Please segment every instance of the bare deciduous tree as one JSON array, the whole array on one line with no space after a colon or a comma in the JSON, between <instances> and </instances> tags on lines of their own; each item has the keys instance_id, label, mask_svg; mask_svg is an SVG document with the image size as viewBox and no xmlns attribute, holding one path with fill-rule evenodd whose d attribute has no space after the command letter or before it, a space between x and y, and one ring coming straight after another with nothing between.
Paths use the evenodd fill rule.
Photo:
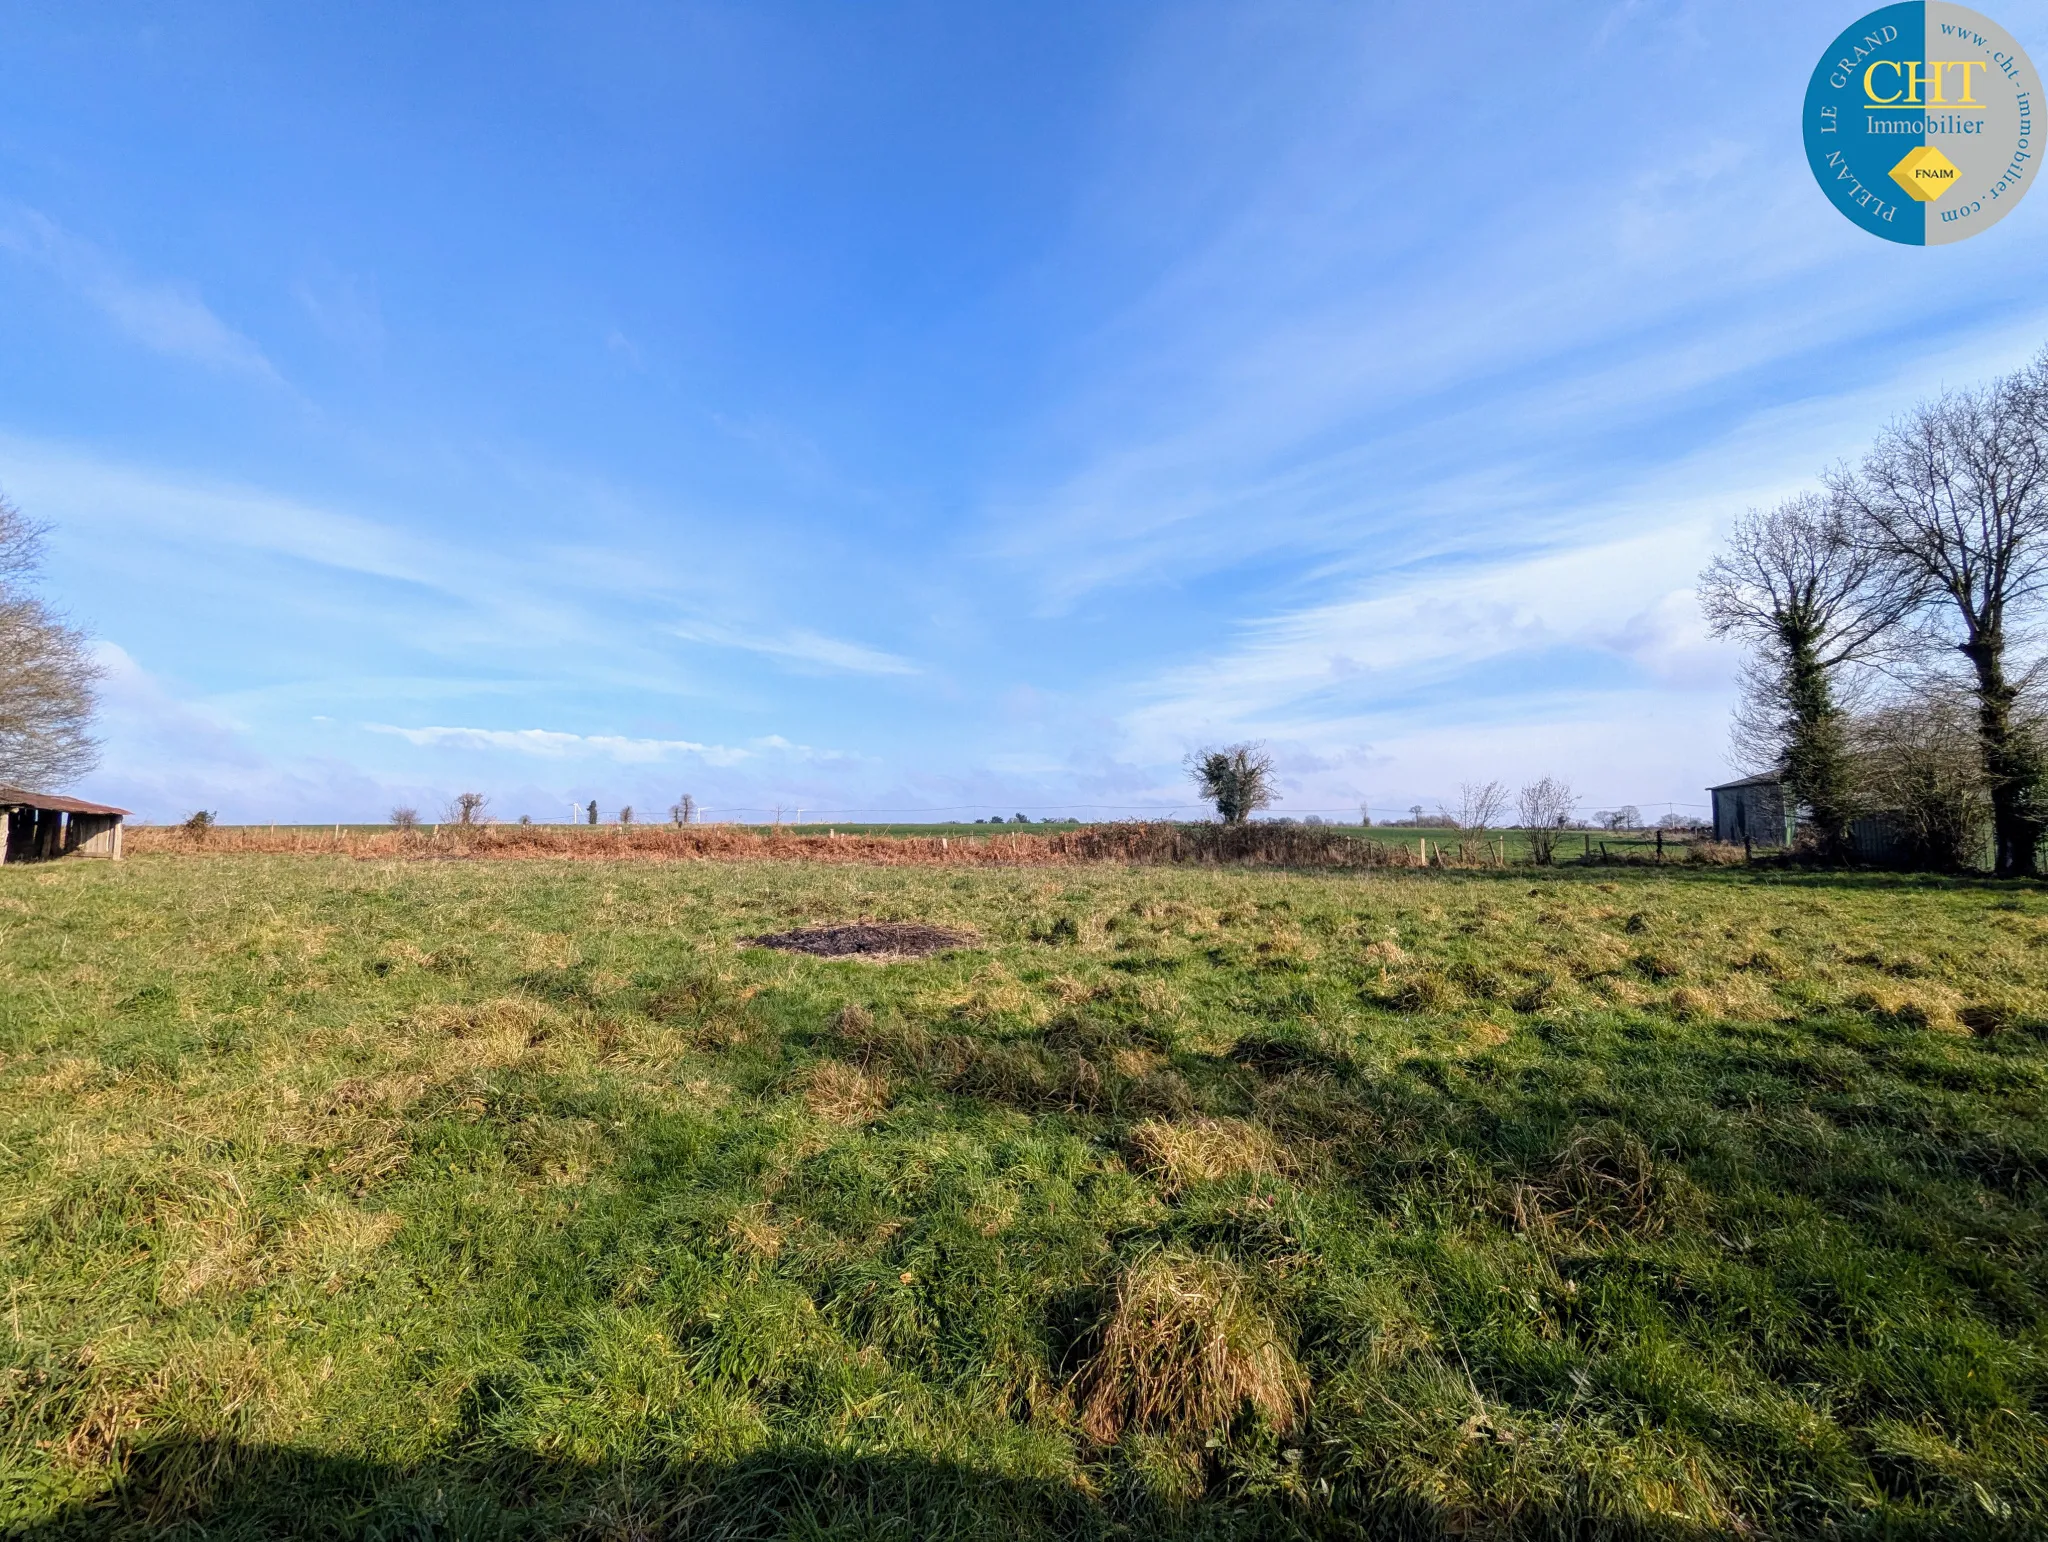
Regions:
<instances>
[{"instance_id":1,"label":"bare deciduous tree","mask_svg":"<svg viewBox=\"0 0 2048 1542\"><path fill-rule=\"evenodd\" d=\"M100 669L91 657L85 635L62 620L29 591L41 560L43 528L32 523L12 504L0 496L0 783L32 789L52 788L86 772L97 762L97 746L90 733Z\"/></svg>"},{"instance_id":2,"label":"bare deciduous tree","mask_svg":"<svg viewBox=\"0 0 2048 1542\"><path fill-rule=\"evenodd\" d=\"M1823 855L1832 861L1846 858L1852 793L1839 677L1845 669L1868 660L1916 603L1922 590L1919 578L1854 536L1848 505L1838 498L1803 493L1768 511L1751 510L1736 523L1725 549L1700 576L1699 597L1711 630L1718 636L1737 636L1755 650L1743 681L1744 709L1737 719L1738 741L1768 758L1810 813Z\"/></svg>"},{"instance_id":3,"label":"bare deciduous tree","mask_svg":"<svg viewBox=\"0 0 2048 1542\"><path fill-rule=\"evenodd\" d=\"M1272 805L1276 796L1272 786L1276 769L1272 757L1260 743L1245 743L1193 753L1186 766L1205 799L1213 803L1225 825L1243 825L1254 811Z\"/></svg>"},{"instance_id":4,"label":"bare deciduous tree","mask_svg":"<svg viewBox=\"0 0 2048 1542\"><path fill-rule=\"evenodd\" d=\"M459 794L451 803L447 812L447 822L465 826L488 823L487 808L488 798L484 795L470 790Z\"/></svg>"},{"instance_id":5,"label":"bare deciduous tree","mask_svg":"<svg viewBox=\"0 0 2048 1542\"><path fill-rule=\"evenodd\" d=\"M2048 810L2042 801L2048 758L2018 708L2022 681L2008 659L2009 644L2048 585L2048 351L2025 371L1924 403L1886 429L1860 467L1837 473L1831 484L1858 516L1858 537L1871 552L1923 586L1935 602L1925 613L1929 638L1954 649L1968 663L1975 702L1977 739L1992 812L1995 871L2002 876L2034 875Z\"/></svg>"},{"instance_id":6,"label":"bare deciduous tree","mask_svg":"<svg viewBox=\"0 0 2048 1542\"><path fill-rule=\"evenodd\" d=\"M403 832L416 830L420 823L420 816L417 810L409 806L400 806L392 809L388 822L396 829Z\"/></svg>"},{"instance_id":7,"label":"bare deciduous tree","mask_svg":"<svg viewBox=\"0 0 2048 1542\"><path fill-rule=\"evenodd\" d=\"M1508 791L1503 782L1491 780L1483 784L1462 783L1457 826L1462 829L1479 830L1489 828L1498 822L1508 803Z\"/></svg>"},{"instance_id":8,"label":"bare deciduous tree","mask_svg":"<svg viewBox=\"0 0 2048 1542\"><path fill-rule=\"evenodd\" d=\"M1984 825L1990 806L1987 781L1976 741L1973 706L1966 691L1953 683L1943 690L1937 681L1933 689L1852 719L1850 741L1858 778L1872 804L1903 824L1914 861L1939 869L1954 870L1975 866L1981 859Z\"/></svg>"},{"instance_id":9,"label":"bare deciduous tree","mask_svg":"<svg viewBox=\"0 0 2048 1542\"><path fill-rule=\"evenodd\" d=\"M678 803L672 806L670 811L672 822L679 825L688 825L694 823L697 811L694 797L686 792Z\"/></svg>"},{"instance_id":10,"label":"bare deciduous tree","mask_svg":"<svg viewBox=\"0 0 2048 1542\"><path fill-rule=\"evenodd\" d=\"M1546 776L1522 787L1517 796L1517 809L1521 827L1528 831L1532 858L1538 865L1549 865L1554 861L1557 832L1567 824L1577 806L1577 799L1568 783L1556 778Z\"/></svg>"}]
</instances>

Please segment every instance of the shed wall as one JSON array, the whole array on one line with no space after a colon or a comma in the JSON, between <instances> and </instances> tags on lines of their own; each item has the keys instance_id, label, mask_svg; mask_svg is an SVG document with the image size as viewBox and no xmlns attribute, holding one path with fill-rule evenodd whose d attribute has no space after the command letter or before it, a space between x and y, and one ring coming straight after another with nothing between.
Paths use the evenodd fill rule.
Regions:
<instances>
[{"instance_id":1,"label":"shed wall","mask_svg":"<svg viewBox=\"0 0 2048 1542\"><path fill-rule=\"evenodd\" d=\"M1762 782L1712 790L1716 841L1739 845L1744 841L1767 846L1791 845L1793 834L1792 822L1788 815L1782 784Z\"/></svg>"}]
</instances>

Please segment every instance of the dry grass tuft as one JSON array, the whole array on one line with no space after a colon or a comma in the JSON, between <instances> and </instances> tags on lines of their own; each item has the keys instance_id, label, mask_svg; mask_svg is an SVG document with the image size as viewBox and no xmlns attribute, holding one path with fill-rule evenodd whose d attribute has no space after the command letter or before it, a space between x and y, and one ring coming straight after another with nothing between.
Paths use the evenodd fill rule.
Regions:
<instances>
[{"instance_id":1,"label":"dry grass tuft","mask_svg":"<svg viewBox=\"0 0 2048 1542\"><path fill-rule=\"evenodd\" d=\"M826 1061L813 1068L808 1077L804 1095L807 1105L814 1114L837 1124L856 1126L868 1123L888 1105L889 1089L886 1078L841 1061Z\"/></svg>"},{"instance_id":2,"label":"dry grass tuft","mask_svg":"<svg viewBox=\"0 0 2048 1542\"><path fill-rule=\"evenodd\" d=\"M1741 976L1730 976L1712 986L1692 985L1681 986L1671 993L1666 1005L1674 1016L1685 1021L1713 1020L1744 1021L1765 1021L1777 1015L1778 1008L1769 990L1759 981Z\"/></svg>"},{"instance_id":3,"label":"dry grass tuft","mask_svg":"<svg viewBox=\"0 0 2048 1542\"><path fill-rule=\"evenodd\" d=\"M1852 1009L1898 1026L1927 1029L1947 1033L1965 1033L1972 1031L1958 1019L1960 997L1953 990L1932 982L1916 981L1910 984L1884 984L1853 994L1845 1004Z\"/></svg>"},{"instance_id":4,"label":"dry grass tuft","mask_svg":"<svg viewBox=\"0 0 2048 1542\"><path fill-rule=\"evenodd\" d=\"M1273 1135L1262 1127L1231 1118L1203 1118L1182 1125L1151 1118L1136 1125L1129 1134L1129 1145L1140 1168L1163 1180L1168 1187L1176 1190L1197 1183L1218 1181L1241 1176L1274 1176L1281 1169L1281 1151Z\"/></svg>"},{"instance_id":5,"label":"dry grass tuft","mask_svg":"<svg viewBox=\"0 0 2048 1542\"><path fill-rule=\"evenodd\" d=\"M1512 1030L1488 1018L1482 1017L1469 1017L1460 1022L1458 1027L1463 1036L1467 1047L1474 1052L1489 1050L1508 1043L1513 1036Z\"/></svg>"},{"instance_id":6,"label":"dry grass tuft","mask_svg":"<svg viewBox=\"0 0 2048 1542\"><path fill-rule=\"evenodd\" d=\"M158 1298L164 1305L176 1305L209 1290L239 1291L257 1284L261 1275L261 1225L252 1208L245 1203L232 1175L225 1175L220 1188L209 1195L196 1194L185 1204L168 1207L160 1223Z\"/></svg>"},{"instance_id":7,"label":"dry grass tuft","mask_svg":"<svg viewBox=\"0 0 2048 1542\"><path fill-rule=\"evenodd\" d=\"M1680 987L1672 993L1668 1004L1673 1014L1681 1020L1690 1021L1708 1019L1718 1015L1718 1002L1714 995L1707 991L1690 987Z\"/></svg>"},{"instance_id":8,"label":"dry grass tuft","mask_svg":"<svg viewBox=\"0 0 2048 1542\"><path fill-rule=\"evenodd\" d=\"M366 1210L331 1199L321 1203L294 1228L284 1247L288 1267L307 1270L337 1281L355 1276L370 1266L379 1250L401 1229L402 1219L396 1214Z\"/></svg>"},{"instance_id":9,"label":"dry grass tuft","mask_svg":"<svg viewBox=\"0 0 2048 1542\"><path fill-rule=\"evenodd\" d=\"M772 1207L765 1202L757 1202L743 1207L732 1216L727 1225L727 1234L737 1250L744 1255L764 1261L773 1260L780 1254L785 1240L784 1228L773 1218Z\"/></svg>"},{"instance_id":10,"label":"dry grass tuft","mask_svg":"<svg viewBox=\"0 0 2048 1542\"><path fill-rule=\"evenodd\" d=\"M1284 1432L1294 1427L1309 1393L1308 1383L1276 1326L1254 1303L1246 1271L1226 1259L1180 1251L1156 1251L1138 1260L1123 1272L1095 1354L1076 1379L1083 1431L1098 1445L1111 1445L1126 1431L1196 1437L1222 1431L1248 1403Z\"/></svg>"},{"instance_id":11,"label":"dry grass tuft","mask_svg":"<svg viewBox=\"0 0 2048 1542\"><path fill-rule=\"evenodd\" d=\"M504 1067L517 1063L545 1041L551 1022L549 1011L540 1004L524 998L507 996L472 1004L440 1003L417 1008L410 1016L410 1027L426 1044L435 1046L434 1059L444 1066L465 1066L478 1069Z\"/></svg>"},{"instance_id":12,"label":"dry grass tuft","mask_svg":"<svg viewBox=\"0 0 2048 1542\"><path fill-rule=\"evenodd\" d=\"M1526 1204L1545 1200L1562 1205L1568 1217L1586 1231L1619 1231L1642 1237L1656 1237L1698 1215L1700 1195L1677 1167L1657 1159L1640 1137L1609 1122L1575 1132L1551 1163L1547 1181L1517 1195L1516 1210L1519 1223ZM1522 1229L1545 1229L1524 1224Z\"/></svg>"},{"instance_id":13,"label":"dry grass tuft","mask_svg":"<svg viewBox=\"0 0 2048 1542\"><path fill-rule=\"evenodd\" d=\"M1697 864L1717 866L1730 866L1743 865L1749 860L1741 846L1707 841L1692 842L1686 849L1686 860Z\"/></svg>"},{"instance_id":14,"label":"dry grass tuft","mask_svg":"<svg viewBox=\"0 0 2048 1542\"><path fill-rule=\"evenodd\" d=\"M1440 970L1423 969L1393 983L1381 993L1380 999L1388 1006L1406 1013L1425 1014L1452 1011L1466 1004L1466 998L1462 990Z\"/></svg>"}]
</instances>

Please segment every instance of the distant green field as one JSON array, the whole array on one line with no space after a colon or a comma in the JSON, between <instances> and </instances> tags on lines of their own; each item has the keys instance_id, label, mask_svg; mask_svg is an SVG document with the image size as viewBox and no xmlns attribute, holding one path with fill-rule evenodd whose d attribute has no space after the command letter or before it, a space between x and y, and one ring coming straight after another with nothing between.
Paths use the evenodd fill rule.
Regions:
<instances>
[{"instance_id":1,"label":"distant green field","mask_svg":"<svg viewBox=\"0 0 2048 1542\"><path fill-rule=\"evenodd\" d=\"M1640 868L1306 875L1277 871L189 856L0 869L0 1296L0 1532L31 1538L137 1537L2036 1536L2048 1529L2048 893L1993 883ZM976 948L877 967L738 947L749 935L857 918L925 920L974 933Z\"/></svg>"}]
</instances>

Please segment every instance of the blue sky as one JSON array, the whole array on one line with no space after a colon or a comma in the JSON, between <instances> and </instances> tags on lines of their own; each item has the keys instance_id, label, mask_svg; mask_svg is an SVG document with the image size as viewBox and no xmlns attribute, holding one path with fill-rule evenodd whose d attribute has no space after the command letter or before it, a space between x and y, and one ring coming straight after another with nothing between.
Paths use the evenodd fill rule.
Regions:
<instances>
[{"instance_id":1,"label":"blue sky","mask_svg":"<svg viewBox=\"0 0 2048 1542\"><path fill-rule=\"evenodd\" d=\"M2048 199L2035 198L1978 240L1925 250L1876 241L1831 211L1804 166L1797 109L1813 61L1864 4L981 5L71 6L0 3L0 489L55 528L48 591L103 642L106 759L85 790L163 820L204 805L230 820L363 819L481 789L501 816L565 817L571 801L662 812L686 790L713 811L1192 812L1180 760L1194 745L1257 736L1277 752L1288 814L1433 806L1470 780L1565 775L1592 806L1694 804L1725 774L1733 657L1702 634L1691 582L1729 518L1804 484L1918 396L2017 364L2048 340ZM1996 19L2048 58L2048 4L2003 0Z\"/></svg>"}]
</instances>

